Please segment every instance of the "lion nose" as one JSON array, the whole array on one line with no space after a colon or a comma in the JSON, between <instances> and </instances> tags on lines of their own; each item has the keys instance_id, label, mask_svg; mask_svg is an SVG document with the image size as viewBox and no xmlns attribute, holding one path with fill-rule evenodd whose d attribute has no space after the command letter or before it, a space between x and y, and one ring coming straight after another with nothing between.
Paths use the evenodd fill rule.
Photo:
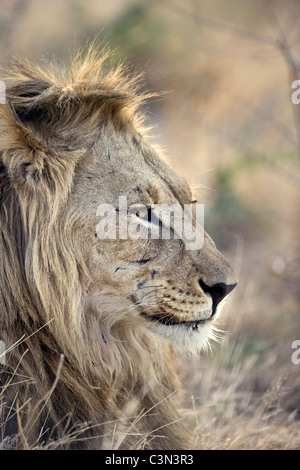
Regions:
<instances>
[{"instance_id":1,"label":"lion nose","mask_svg":"<svg viewBox=\"0 0 300 470\"><path fill-rule=\"evenodd\" d=\"M236 287L237 283L231 284L219 283L213 284L215 285L210 286L204 283L203 279L199 279L199 284L201 288L205 293L209 293L211 295L213 303L212 316L213 316L216 310L218 303Z\"/></svg>"}]
</instances>

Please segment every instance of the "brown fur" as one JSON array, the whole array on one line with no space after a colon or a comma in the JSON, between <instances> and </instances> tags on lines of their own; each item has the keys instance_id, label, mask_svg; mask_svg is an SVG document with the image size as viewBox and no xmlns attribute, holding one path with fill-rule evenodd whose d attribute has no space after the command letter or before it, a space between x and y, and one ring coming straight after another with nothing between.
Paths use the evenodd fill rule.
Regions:
<instances>
[{"instance_id":1,"label":"brown fur","mask_svg":"<svg viewBox=\"0 0 300 470\"><path fill-rule=\"evenodd\" d=\"M30 408L14 428L15 421L11 419L6 427L9 433L18 432L25 436L28 445L33 445L41 431L47 431L42 439L61 439L64 434L89 423L71 446L87 448L103 448L114 444L105 435L119 436L119 448L184 449L192 445L178 418L170 397L179 387L170 343L145 316L150 315L166 305L182 320L197 319L201 311L195 304L209 302L196 281L200 277L210 284L235 281L229 265L207 236L204 248L197 253L183 252L183 243L179 240L166 241L98 240L95 234L97 205L101 202L114 203L120 194L128 194L132 201L149 202L154 194L157 201L191 202L190 189L156 154L142 137L138 109L145 96L137 93L137 79L130 79L124 67L107 68L108 54L98 54L92 46L85 55L79 53L68 70L51 66L47 69L27 63L16 63L11 83L7 89L7 103L0 108L0 337L8 347L6 371L1 380L13 378L5 394L8 404L12 403L17 391L19 405L30 399ZM168 292L190 305L184 310L178 310Z\"/></svg>"}]
</instances>

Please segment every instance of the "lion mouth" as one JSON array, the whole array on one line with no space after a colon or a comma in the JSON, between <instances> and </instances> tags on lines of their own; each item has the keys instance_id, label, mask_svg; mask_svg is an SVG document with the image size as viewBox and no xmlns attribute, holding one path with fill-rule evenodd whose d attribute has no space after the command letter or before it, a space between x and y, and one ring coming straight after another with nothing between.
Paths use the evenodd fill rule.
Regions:
<instances>
[{"instance_id":1,"label":"lion mouth","mask_svg":"<svg viewBox=\"0 0 300 470\"><path fill-rule=\"evenodd\" d=\"M174 318L168 315L161 316L155 315L149 315L143 312L142 315L147 317L150 320L154 322L158 322L164 325L169 326L185 326L194 330L197 330L200 325L205 324L206 320L202 320L182 321L178 321L174 320Z\"/></svg>"}]
</instances>

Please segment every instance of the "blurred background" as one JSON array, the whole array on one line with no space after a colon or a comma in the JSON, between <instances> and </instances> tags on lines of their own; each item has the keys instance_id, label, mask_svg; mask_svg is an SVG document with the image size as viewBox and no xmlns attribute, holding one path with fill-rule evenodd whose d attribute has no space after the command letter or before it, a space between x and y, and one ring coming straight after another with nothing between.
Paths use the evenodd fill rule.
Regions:
<instances>
[{"instance_id":1,"label":"blurred background","mask_svg":"<svg viewBox=\"0 0 300 470\"><path fill-rule=\"evenodd\" d=\"M180 407L187 425L196 430L200 447L210 449L261 449L265 448L300 449L300 364L294 364L292 343L300 338L299 234L300 148L300 106L292 103L292 82L300 78L300 1L228 0L113 0L0 0L0 66L7 66L12 56L29 56L41 61L56 59L67 61L75 48L85 44L96 35L115 50L116 60L124 60L138 70L144 70L146 88L151 91L166 92L162 98L155 99L146 106L147 124L154 126L153 141L161 145L172 166L189 181L199 202L205 204L205 227L231 262L238 275L239 283L224 310L219 327L226 331L220 344L213 345L211 352L199 358L181 358L181 373L185 386Z\"/></svg>"}]
</instances>

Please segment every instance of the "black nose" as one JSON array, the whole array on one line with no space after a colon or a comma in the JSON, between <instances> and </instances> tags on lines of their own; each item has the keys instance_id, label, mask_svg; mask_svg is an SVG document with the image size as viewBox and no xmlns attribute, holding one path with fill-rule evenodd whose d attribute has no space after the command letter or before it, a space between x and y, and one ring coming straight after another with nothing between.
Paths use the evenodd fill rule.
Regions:
<instances>
[{"instance_id":1,"label":"black nose","mask_svg":"<svg viewBox=\"0 0 300 470\"><path fill-rule=\"evenodd\" d=\"M219 302L235 288L237 284L236 283L227 285L228 284L222 283L218 283L211 286L206 285L200 278L199 283L199 284L202 289L205 293L209 293L211 295L213 303L212 316L213 316L216 310L216 308Z\"/></svg>"}]
</instances>

